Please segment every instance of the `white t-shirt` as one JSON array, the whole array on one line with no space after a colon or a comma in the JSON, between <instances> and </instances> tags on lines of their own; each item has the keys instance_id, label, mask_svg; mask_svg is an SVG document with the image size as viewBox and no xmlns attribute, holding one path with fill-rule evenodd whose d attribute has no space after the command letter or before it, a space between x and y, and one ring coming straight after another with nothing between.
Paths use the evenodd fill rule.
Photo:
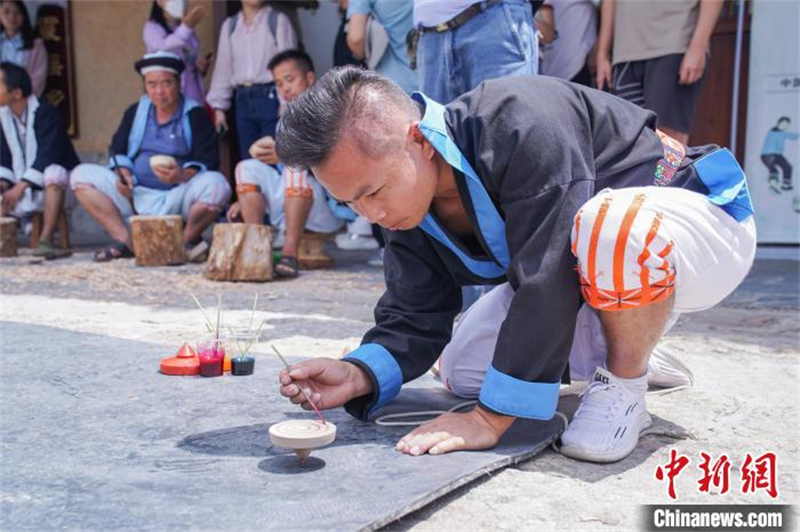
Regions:
<instances>
[{"instance_id":1,"label":"white t-shirt","mask_svg":"<svg viewBox=\"0 0 800 532\"><path fill-rule=\"evenodd\" d=\"M481 2L483 0L414 0L413 13L413 19L414 27L417 28L421 26L428 27L436 26L453 18L473 4Z\"/></svg>"}]
</instances>

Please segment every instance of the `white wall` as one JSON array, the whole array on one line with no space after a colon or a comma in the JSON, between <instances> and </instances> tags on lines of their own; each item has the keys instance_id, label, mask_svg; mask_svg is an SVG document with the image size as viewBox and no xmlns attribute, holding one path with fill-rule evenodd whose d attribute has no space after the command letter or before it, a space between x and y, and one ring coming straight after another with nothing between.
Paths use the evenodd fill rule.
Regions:
<instances>
[{"instance_id":1,"label":"white wall","mask_svg":"<svg viewBox=\"0 0 800 532\"><path fill-rule=\"evenodd\" d=\"M314 62L317 75L320 76L332 67L333 61L333 46L340 21L336 3L330 0L321 0L319 9L313 11L303 9L299 10L299 17L302 29L304 43L307 51L312 58Z\"/></svg>"}]
</instances>

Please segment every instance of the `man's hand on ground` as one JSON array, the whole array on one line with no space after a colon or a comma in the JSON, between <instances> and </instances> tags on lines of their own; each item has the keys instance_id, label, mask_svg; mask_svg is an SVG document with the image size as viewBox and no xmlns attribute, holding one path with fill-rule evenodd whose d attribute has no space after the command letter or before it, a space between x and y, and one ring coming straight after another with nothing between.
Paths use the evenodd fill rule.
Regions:
<instances>
[{"instance_id":1,"label":"man's hand on ground","mask_svg":"<svg viewBox=\"0 0 800 532\"><path fill-rule=\"evenodd\" d=\"M698 81L702 76L706 66L707 58L705 47L696 47L690 46L684 55L679 70L679 84L686 85L692 84Z\"/></svg>"},{"instance_id":2,"label":"man's hand on ground","mask_svg":"<svg viewBox=\"0 0 800 532\"><path fill-rule=\"evenodd\" d=\"M265 136L252 144L249 150L249 154L254 158L266 164L277 165L279 161L275 148L275 141L273 137L269 136Z\"/></svg>"},{"instance_id":3,"label":"man's hand on ground","mask_svg":"<svg viewBox=\"0 0 800 532\"><path fill-rule=\"evenodd\" d=\"M305 410L313 410L308 398L320 409L334 408L342 405L354 398L371 393L373 384L361 368L349 362L326 358L318 358L295 364L288 370L281 371L279 378L281 384L280 393L296 404L300 404ZM301 388L305 394L301 393Z\"/></svg>"},{"instance_id":4,"label":"man's hand on ground","mask_svg":"<svg viewBox=\"0 0 800 532\"><path fill-rule=\"evenodd\" d=\"M10 214L14 211L19 201L22 197L25 191L29 187L28 182L20 181L2 194L2 210L3 214Z\"/></svg>"},{"instance_id":5,"label":"man's hand on ground","mask_svg":"<svg viewBox=\"0 0 800 532\"><path fill-rule=\"evenodd\" d=\"M466 413L446 413L431 421L421 425L401 439L396 446L396 450L415 456L427 453L435 455L460 450L482 450L494 447L516 418L494 414L477 406L473 411Z\"/></svg>"}]
</instances>

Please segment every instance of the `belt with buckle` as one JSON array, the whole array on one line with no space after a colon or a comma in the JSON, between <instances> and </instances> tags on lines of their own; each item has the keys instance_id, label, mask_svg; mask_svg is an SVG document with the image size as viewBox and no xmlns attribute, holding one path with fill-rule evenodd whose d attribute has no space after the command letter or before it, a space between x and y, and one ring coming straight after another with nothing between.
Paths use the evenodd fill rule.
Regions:
<instances>
[{"instance_id":1,"label":"belt with buckle","mask_svg":"<svg viewBox=\"0 0 800 532\"><path fill-rule=\"evenodd\" d=\"M451 19L435 26L430 27L420 26L419 33L427 33L431 32L440 33L446 32L454 29L464 24L475 16L486 10L496 4L503 0L486 0L482 2L475 3Z\"/></svg>"},{"instance_id":2,"label":"belt with buckle","mask_svg":"<svg viewBox=\"0 0 800 532\"><path fill-rule=\"evenodd\" d=\"M237 88L241 88L262 87L270 87L274 85L274 82L261 83L245 82L237 86Z\"/></svg>"}]
</instances>

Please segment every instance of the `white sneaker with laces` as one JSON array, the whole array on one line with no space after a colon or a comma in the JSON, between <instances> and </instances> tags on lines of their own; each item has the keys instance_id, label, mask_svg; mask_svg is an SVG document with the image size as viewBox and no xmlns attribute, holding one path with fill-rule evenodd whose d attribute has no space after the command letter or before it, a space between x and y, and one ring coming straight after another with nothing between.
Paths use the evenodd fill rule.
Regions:
<instances>
[{"instance_id":1,"label":"white sneaker with laces","mask_svg":"<svg viewBox=\"0 0 800 532\"><path fill-rule=\"evenodd\" d=\"M647 377L647 381L649 385L670 389L691 387L694 383L694 377L692 372L682 360L672 352L662 347L656 347L651 354L648 360Z\"/></svg>"},{"instance_id":2,"label":"white sneaker with laces","mask_svg":"<svg viewBox=\"0 0 800 532\"><path fill-rule=\"evenodd\" d=\"M376 239L371 236L349 233L344 233L336 236L335 241L338 248L342 250L369 250L378 249L379 245Z\"/></svg>"},{"instance_id":3,"label":"white sneaker with laces","mask_svg":"<svg viewBox=\"0 0 800 532\"><path fill-rule=\"evenodd\" d=\"M577 459L595 462L612 462L620 460L632 452L638 444L640 433L652 425L652 420L646 409L645 397L646 383L640 393L633 391L610 372L602 368L597 368L593 381L583 393L581 403L568 427L561 437L560 453Z\"/></svg>"}]
</instances>

